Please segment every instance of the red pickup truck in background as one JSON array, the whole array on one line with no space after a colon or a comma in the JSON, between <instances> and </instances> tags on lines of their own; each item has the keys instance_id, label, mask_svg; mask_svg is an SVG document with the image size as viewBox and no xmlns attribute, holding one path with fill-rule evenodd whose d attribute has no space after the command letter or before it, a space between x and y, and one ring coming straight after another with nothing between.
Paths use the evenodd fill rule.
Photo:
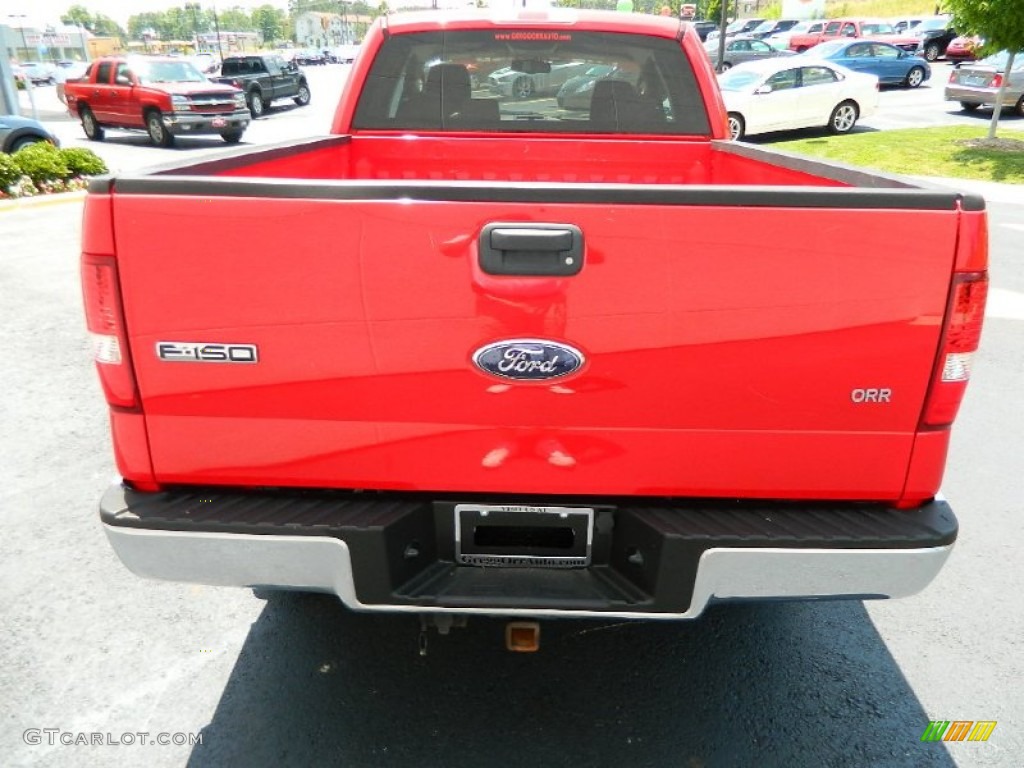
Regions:
<instances>
[{"instance_id":1,"label":"red pickup truck in background","mask_svg":"<svg viewBox=\"0 0 1024 768\"><path fill-rule=\"evenodd\" d=\"M951 430L978 344L987 286L986 216L982 199L727 141L726 115L713 72L691 25L663 17L562 9L499 20L472 13L394 15L372 26L337 108L331 135L93 183L86 202L82 260L85 306L122 476L100 501L102 525L121 560L138 575L189 582L325 591L357 610L540 617L693 618L715 600L902 596L920 590L938 573L956 540L957 518L939 492ZM468 69L475 61L537 77L570 60L593 66L590 109L564 110L551 98L516 99L473 84ZM920 237L895 245L891 234L912 218ZM629 77L601 78L611 68Z\"/></svg>"},{"instance_id":2,"label":"red pickup truck in background","mask_svg":"<svg viewBox=\"0 0 1024 768\"><path fill-rule=\"evenodd\" d=\"M798 52L803 52L822 42L835 39L864 37L886 42L912 53L916 52L921 38L911 35L900 35L890 23L885 20L848 18L829 21L820 32L799 34L792 35L789 40L789 49Z\"/></svg>"},{"instance_id":3,"label":"red pickup truck in background","mask_svg":"<svg viewBox=\"0 0 1024 768\"><path fill-rule=\"evenodd\" d=\"M107 128L146 130L154 145L170 147L178 135L220 135L228 144L240 141L250 121L244 93L238 88L212 82L188 60L176 57L143 56L96 58L81 79L66 81L65 92L69 112L80 119L86 135L92 140L103 140Z\"/></svg>"}]
</instances>

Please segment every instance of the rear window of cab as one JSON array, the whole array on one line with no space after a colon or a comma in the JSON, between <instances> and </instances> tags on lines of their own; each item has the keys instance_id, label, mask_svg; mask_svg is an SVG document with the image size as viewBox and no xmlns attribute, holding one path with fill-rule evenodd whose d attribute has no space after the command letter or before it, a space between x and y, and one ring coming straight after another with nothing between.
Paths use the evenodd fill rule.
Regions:
<instances>
[{"instance_id":1,"label":"rear window of cab","mask_svg":"<svg viewBox=\"0 0 1024 768\"><path fill-rule=\"evenodd\" d=\"M491 30L452 31L391 35L383 44L372 65L356 107L352 128L364 130L480 131L492 132L672 134L709 136L710 126L695 75L680 44L675 40L644 35L554 30Z\"/></svg>"}]
</instances>

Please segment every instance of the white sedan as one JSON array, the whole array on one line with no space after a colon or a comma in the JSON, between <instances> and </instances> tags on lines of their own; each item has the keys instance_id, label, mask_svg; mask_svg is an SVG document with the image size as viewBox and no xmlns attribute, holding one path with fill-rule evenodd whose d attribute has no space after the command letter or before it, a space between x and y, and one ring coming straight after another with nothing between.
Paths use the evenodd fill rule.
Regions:
<instances>
[{"instance_id":1,"label":"white sedan","mask_svg":"<svg viewBox=\"0 0 1024 768\"><path fill-rule=\"evenodd\" d=\"M728 113L730 133L733 140L739 140L749 135L773 131L812 127L827 127L832 133L841 134L851 131L859 118L871 115L876 109L879 96L877 76L854 72L829 62L798 57L784 59L772 59L741 64L719 75L718 80Z\"/></svg>"}]
</instances>

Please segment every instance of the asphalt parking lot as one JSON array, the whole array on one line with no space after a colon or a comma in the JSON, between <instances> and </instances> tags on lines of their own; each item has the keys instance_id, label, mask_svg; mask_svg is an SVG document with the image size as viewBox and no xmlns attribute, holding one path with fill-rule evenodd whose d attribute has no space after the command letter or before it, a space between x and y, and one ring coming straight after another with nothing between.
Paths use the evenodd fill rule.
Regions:
<instances>
[{"instance_id":1,"label":"asphalt parking lot","mask_svg":"<svg viewBox=\"0 0 1024 768\"><path fill-rule=\"evenodd\" d=\"M689 624L546 622L538 655L511 655L502 649L503 622L477 619L446 637L431 636L425 658L417 653L418 625L414 618L363 616L347 612L332 598L140 581L118 564L99 527L95 505L114 474L105 408L85 341L78 280L79 199L0 204L0 351L0 465L5 483L0 492L0 692L0 761L6 766L233 766L337 764L347 766L640 766L694 768L709 766L1019 766L1024 752L1024 606L1019 585L1021 516L1024 365L1020 342L1024 311L1024 271L1019 244L1024 228L1024 196L1004 189L990 205L993 284L982 351L955 434L943 490L962 521L958 547L937 581L922 594L899 601L720 606ZM258 144L327 132L345 67L310 68L313 105L274 109L247 132L245 143ZM152 148L143 134L117 134L94 147L118 173L165 162L169 156L205 156L225 149L219 139L188 139L172 151ZM885 108L863 129L901 127L876 121L978 121L943 105L938 77L917 92L885 91ZM985 743L925 744L919 739L930 720L996 720L993 736ZM76 123L57 114L46 119L67 146L89 146ZM913 220L893 238L914 237Z\"/></svg>"}]
</instances>

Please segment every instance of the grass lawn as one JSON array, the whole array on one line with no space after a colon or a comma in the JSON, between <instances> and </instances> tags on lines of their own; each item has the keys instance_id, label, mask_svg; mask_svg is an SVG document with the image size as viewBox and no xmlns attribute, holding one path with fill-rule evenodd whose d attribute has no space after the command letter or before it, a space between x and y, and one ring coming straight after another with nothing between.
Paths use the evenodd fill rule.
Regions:
<instances>
[{"instance_id":1,"label":"grass lawn","mask_svg":"<svg viewBox=\"0 0 1024 768\"><path fill-rule=\"evenodd\" d=\"M1000 129L996 142L991 145L982 141L988 132L986 128L964 127L942 127L938 128L897 130L857 133L844 136L832 136L774 143L773 146L783 150L875 169L891 173L920 176L938 176L1010 183L1024 183L1024 133L1013 130Z\"/></svg>"}]
</instances>

